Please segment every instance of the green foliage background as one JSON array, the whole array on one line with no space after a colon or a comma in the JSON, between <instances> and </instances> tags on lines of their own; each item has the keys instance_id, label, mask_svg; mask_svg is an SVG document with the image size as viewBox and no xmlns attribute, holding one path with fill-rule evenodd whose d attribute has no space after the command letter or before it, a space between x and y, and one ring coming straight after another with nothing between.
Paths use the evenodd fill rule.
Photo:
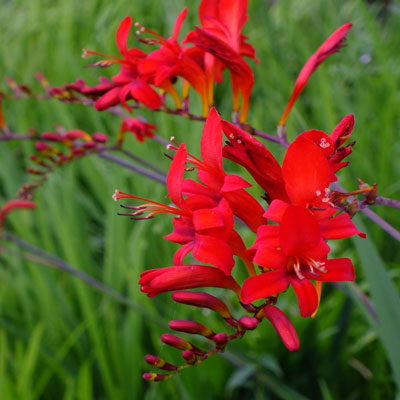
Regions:
<instances>
[{"instance_id":1,"label":"green foliage background","mask_svg":"<svg viewBox=\"0 0 400 400\"><path fill-rule=\"evenodd\" d=\"M399 334L400 330L399 271L400 250L396 241L362 215L357 218L368 233L369 241L347 240L335 245L333 254L352 257L356 266L358 287L372 299L378 313L379 324L371 318L356 293L354 285L325 286L321 308L315 319L301 319L291 292L279 302L291 317L301 339L301 350L295 354L288 353L267 323L231 346L224 355L214 357L198 367L188 369L170 381L150 384L141 380L141 374L149 369L142 359L147 352L178 361L177 355L158 340L170 319L194 318L218 331L225 328L218 318L174 303L166 293L153 300L139 293L138 276L145 269L170 265L175 246L161 239L171 228L169 216L146 222L135 222L116 216L119 207L110 199L115 188L162 201L165 188L93 155L55 171L36 196L37 211L18 211L8 219L7 228L25 240L61 258L129 297L137 308L127 307L70 276L18 256L18 250L5 243L0 258L0 399L7 399L233 399L390 399L396 397L396 382L400 384ZM357 188L357 177L371 184L377 182L380 195L400 199L400 7L398 2L370 2L359 0L270 1L250 0L248 21L245 32L256 49L260 64L252 64L256 79L248 121L261 130L272 133L288 99L298 72L307 59L327 36L343 23L353 21L346 48L326 61L313 76L289 118L288 130L291 140L302 130L315 128L330 132L345 114L354 113L356 120L353 136L357 141L350 165L341 175L341 182L349 191ZM176 15L186 5L190 13L183 27L182 37L198 22L196 1L69 0L0 0L0 77L10 76L39 90L33 75L40 70L54 86L81 78L94 85L101 74L113 75L117 70L84 69L89 60L80 58L82 47L116 55L114 35L120 21L127 15L166 36L170 35ZM50 132L57 122L69 129L81 128L91 132L100 131L116 137L120 118L76 105L63 104L53 100L22 99L4 102L5 118L14 132L25 133L31 127ZM0 144L0 194L2 202L14 197L19 187L30 179L25 172L33 143ZM166 139L173 135L193 152L197 153L202 124L172 116L142 112ZM142 145L128 138L130 150L154 162L166 171L169 163L158 144L151 142ZM228 76L218 89L216 106L224 118L229 118L231 102ZM375 211L394 226L400 227L400 212L377 206ZM283 150L270 143L269 148L281 159ZM193 93L194 110L199 109L198 101ZM138 45L131 36L131 46Z\"/></svg>"}]
</instances>

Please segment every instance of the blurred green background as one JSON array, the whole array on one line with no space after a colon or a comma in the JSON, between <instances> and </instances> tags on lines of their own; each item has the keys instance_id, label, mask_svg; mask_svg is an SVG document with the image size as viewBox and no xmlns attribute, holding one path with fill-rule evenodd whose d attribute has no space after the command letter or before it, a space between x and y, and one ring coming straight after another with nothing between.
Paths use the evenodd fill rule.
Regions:
<instances>
[{"instance_id":1,"label":"blurred green background","mask_svg":"<svg viewBox=\"0 0 400 400\"><path fill-rule=\"evenodd\" d=\"M36 211L18 211L9 217L6 228L31 244L46 250L129 297L136 308L126 306L69 275L19 256L19 250L5 242L0 257L0 399L15 399L389 399L395 398L400 382L400 333L399 269L400 253L398 242L362 215L356 219L369 235L366 241L348 239L334 245L333 256L351 256L357 269L356 285L324 286L322 305L316 318L301 319L292 294L282 296L280 303L298 330L302 348L293 355L284 348L271 326L266 323L228 347L228 351L163 383L142 382L141 373L150 370L142 358L148 353L178 361L179 352L162 345L159 339L171 319L193 318L217 331L225 328L219 318L173 302L168 293L151 300L139 292L138 277L142 270L170 265L176 246L161 239L171 230L170 216L160 216L151 221L134 222L116 215L120 207L110 199L115 189L162 201L166 188L93 155L56 170L35 197ZM260 64L252 64L256 80L249 113L249 124L272 134L288 99L299 69L328 35L344 22L353 22L346 47L326 61L311 78L288 120L289 139L306 129L315 128L330 132L345 114L354 113L356 121L353 137L357 142L349 167L342 171L340 181L349 191L357 188L357 177L371 184L377 182L379 195L400 199L400 3L355 0L273 1L249 0L249 20L244 29L256 49ZM41 71L54 86L82 78L94 86L99 75L115 75L119 67L102 70L83 67L96 59L81 59L82 47L117 55L114 37L118 25L126 15L169 37L177 14L186 5L190 11L181 33L181 39L197 22L197 1L61 0L0 0L0 90L7 91L3 78L9 76L40 91L33 74ZM77 105L62 104L54 100L19 99L3 101L6 119L13 132L26 133L31 127L50 132L57 123L68 129L82 128L90 133L100 131L116 138L121 118ZM25 172L34 143L0 143L0 194L2 202L15 196L20 186L31 179ZM174 136L196 154L203 124L164 114L143 112L150 122L157 124L160 137ZM169 163L160 144L149 141L141 145L132 138L126 140L128 148L167 171ZM231 97L229 80L227 75L216 93L216 106L224 118L230 118ZM399 229L400 211L377 206L373 210ZM376 323L356 294L359 290L371 297L380 321ZM237 306L226 294L219 292L234 311ZM283 154L278 146L268 145L280 160ZM192 94L194 112L200 107L196 94ZM138 46L132 34L130 46Z\"/></svg>"}]
</instances>

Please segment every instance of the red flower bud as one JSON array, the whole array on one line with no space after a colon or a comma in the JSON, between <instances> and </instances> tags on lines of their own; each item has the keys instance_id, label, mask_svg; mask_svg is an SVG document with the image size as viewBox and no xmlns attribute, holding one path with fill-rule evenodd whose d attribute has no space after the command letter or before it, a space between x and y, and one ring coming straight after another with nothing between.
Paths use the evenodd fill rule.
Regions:
<instances>
[{"instance_id":1,"label":"red flower bud","mask_svg":"<svg viewBox=\"0 0 400 400\"><path fill-rule=\"evenodd\" d=\"M174 330L188 333L201 335L207 337L213 336L214 332L209 328L200 323L193 321L178 320L174 320L169 322L169 328Z\"/></svg>"},{"instance_id":2,"label":"red flower bud","mask_svg":"<svg viewBox=\"0 0 400 400\"><path fill-rule=\"evenodd\" d=\"M107 135L106 135L102 133L97 132L93 134L92 137L94 141L102 143L107 142L108 138Z\"/></svg>"},{"instance_id":3,"label":"red flower bud","mask_svg":"<svg viewBox=\"0 0 400 400\"><path fill-rule=\"evenodd\" d=\"M143 379L149 381L162 381L170 378L174 375L172 374L161 374L153 373L147 372L149 373L144 373L142 376Z\"/></svg>"},{"instance_id":4,"label":"red flower bud","mask_svg":"<svg viewBox=\"0 0 400 400\"><path fill-rule=\"evenodd\" d=\"M61 135L49 132L46 132L42 133L41 137L44 139L52 141L61 142L64 140L63 136Z\"/></svg>"},{"instance_id":5,"label":"red flower bud","mask_svg":"<svg viewBox=\"0 0 400 400\"><path fill-rule=\"evenodd\" d=\"M240 326L244 328L246 330L253 330L257 328L259 322L257 318L248 316L242 316L239 320L239 322Z\"/></svg>"},{"instance_id":6,"label":"red flower bud","mask_svg":"<svg viewBox=\"0 0 400 400\"><path fill-rule=\"evenodd\" d=\"M192 350L195 354L200 355L204 355L204 352L185 340L176 336L171 334L166 333L161 336L161 341L166 344L181 350Z\"/></svg>"},{"instance_id":7,"label":"red flower bud","mask_svg":"<svg viewBox=\"0 0 400 400\"><path fill-rule=\"evenodd\" d=\"M297 333L295 329L286 315L278 308L272 305L269 305L264 308L263 312L265 317L269 320L280 337L283 343L289 351L298 351L300 344L299 339Z\"/></svg>"},{"instance_id":8,"label":"red flower bud","mask_svg":"<svg viewBox=\"0 0 400 400\"><path fill-rule=\"evenodd\" d=\"M225 348L226 344L228 341L227 335L225 332L221 332L214 335L212 339L214 340L216 347L218 350L223 351Z\"/></svg>"},{"instance_id":9,"label":"red flower bud","mask_svg":"<svg viewBox=\"0 0 400 400\"><path fill-rule=\"evenodd\" d=\"M213 296L203 292L176 291L171 294L173 300L179 303L190 305L202 308L207 308L212 310L218 313L225 319L233 318L226 305L219 299Z\"/></svg>"},{"instance_id":10,"label":"red flower bud","mask_svg":"<svg viewBox=\"0 0 400 400\"><path fill-rule=\"evenodd\" d=\"M64 137L70 140L83 139L87 134L85 131L76 129L77 130L71 130L65 133Z\"/></svg>"},{"instance_id":11,"label":"red flower bud","mask_svg":"<svg viewBox=\"0 0 400 400\"><path fill-rule=\"evenodd\" d=\"M182 356L184 359L188 364L195 364L197 360L197 358L194 352L190 350L185 350L182 352Z\"/></svg>"},{"instance_id":12,"label":"red flower bud","mask_svg":"<svg viewBox=\"0 0 400 400\"><path fill-rule=\"evenodd\" d=\"M93 141L87 141L89 142L85 142L83 145L84 148L95 148L97 145L97 143Z\"/></svg>"},{"instance_id":13,"label":"red flower bud","mask_svg":"<svg viewBox=\"0 0 400 400\"><path fill-rule=\"evenodd\" d=\"M52 150L52 146L48 145L47 143L41 142L36 142L35 145L35 149L39 152L43 152L50 151Z\"/></svg>"},{"instance_id":14,"label":"red flower bud","mask_svg":"<svg viewBox=\"0 0 400 400\"><path fill-rule=\"evenodd\" d=\"M175 371L177 368L178 367L174 365L170 363L169 363L162 359L156 356L152 355L146 355L145 357L145 361L149 364L158 368L165 370Z\"/></svg>"}]
</instances>

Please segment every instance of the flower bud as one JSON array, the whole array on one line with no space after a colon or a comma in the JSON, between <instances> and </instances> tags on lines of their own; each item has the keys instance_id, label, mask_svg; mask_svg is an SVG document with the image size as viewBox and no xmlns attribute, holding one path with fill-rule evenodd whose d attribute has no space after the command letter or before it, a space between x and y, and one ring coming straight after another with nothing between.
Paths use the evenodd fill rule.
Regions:
<instances>
[{"instance_id":1,"label":"flower bud","mask_svg":"<svg viewBox=\"0 0 400 400\"><path fill-rule=\"evenodd\" d=\"M92 133L92 137L94 141L102 143L107 142L108 138L107 135L106 135L102 133L97 132L93 134Z\"/></svg>"},{"instance_id":2,"label":"flower bud","mask_svg":"<svg viewBox=\"0 0 400 400\"><path fill-rule=\"evenodd\" d=\"M174 320L169 322L169 328L174 330L188 333L201 335L207 337L213 336L213 331L209 328L202 324L194 321L176 320Z\"/></svg>"},{"instance_id":3,"label":"flower bud","mask_svg":"<svg viewBox=\"0 0 400 400\"><path fill-rule=\"evenodd\" d=\"M227 342L227 337L226 333L222 332L220 333L218 333L213 336L213 339L216 345L216 347L217 349L222 350L224 349Z\"/></svg>"},{"instance_id":4,"label":"flower bud","mask_svg":"<svg viewBox=\"0 0 400 400\"><path fill-rule=\"evenodd\" d=\"M83 139L89 135L85 132L85 131L77 129L73 130L71 130L66 132L64 136L66 139L70 140Z\"/></svg>"},{"instance_id":5,"label":"flower bud","mask_svg":"<svg viewBox=\"0 0 400 400\"><path fill-rule=\"evenodd\" d=\"M62 142L64 138L63 139L62 135L57 134L49 132L43 132L41 136L42 138L47 140L59 142Z\"/></svg>"},{"instance_id":6,"label":"flower bud","mask_svg":"<svg viewBox=\"0 0 400 400\"><path fill-rule=\"evenodd\" d=\"M145 361L149 364L156 367L160 369L174 371L177 369L177 366L173 365L174 364L169 363L162 359L156 356L152 355L146 355L145 357Z\"/></svg>"},{"instance_id":7,"label":"flower bud","mask_svg":"<svg viewBox=\"0 0 400 400\"><path fill-rule=\"evenodd\" d=\"M226 305L219 299L213 296L203 292L176 291L172 293L173 300L179 303L190 305L202 308L208 308L218 313L225 319L229 319L233 318Z\"/></svg>"},{"instance_id":8,"label":"flower bud","mask_svg":"<svg viewBox=\"0 0 400 400\"><path fill-rule=\"evenodd\" d=\"M242 316L239 320L239 325L246 330L253 330L257 328L258 324L258 319L254 317L246 316Z\"/></svg>"},{"instance_id":9,"label":"flower bud","mask_svg":"<svg viewBox=\"0 0 400 400\"><path fill-rule=\"evenodd\" d=\"M265 317L269 320L278 334L282 341L289 351L298 351L300 344L299 339L296 331L289 319L280 309L273 305L269 305L264 308L263 312Z\"/></svg>"},{"instance_id":10,"label":"flower bud","mask_svg":"<svg viewBox=\"0 0 400 400\"><path fill-rule=\"evenodd\" d=\"M198 348L187 341L183 339L171 334L166 333L161 336L161 341L166 344L170 346L174 347L180 350L191 350L197 355L203 355L206 353Z\"/></svg>"},{"instance_id":11,"label":"flower bud","mask_svg":"<svg viewBox=\"0 0 400 400\"><path fill-rule=\"evenodd\" d=\"M182 356L184 359L188 364L195 364L197 360L197 358L194 352L190 350L185 350L182 352Z\"/></svg>"},{"instance_id":12,"label":"flower bud","mask_svg":"<svg viewBox=\"0 0 400 400\"><path fill-rule=\"evenodd\" d=\"M147 372L142 375L142 378L147 381L162 381L170 378L174 375L172 374L160 374Z\"/></svg>"}]
</instances>

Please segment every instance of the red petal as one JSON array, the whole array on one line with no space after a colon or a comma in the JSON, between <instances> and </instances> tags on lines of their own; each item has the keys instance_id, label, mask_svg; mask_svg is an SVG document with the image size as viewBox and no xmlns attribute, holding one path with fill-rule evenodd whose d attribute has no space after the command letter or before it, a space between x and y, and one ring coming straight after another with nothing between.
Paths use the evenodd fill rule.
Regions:
<instances>
[{"instance_id":1,"label":"red petal","mask_svg":"<svg viewBox=\"0 0 400 400\"><path fill-rule=\"evenodd\" d=\"M221 22L227 26L231 35L230 41L229 42L235 50L240 53L240 47L239 49L241 33L242 29L248 18L246 14L247 12L247 0L221 0L219 6L219 15Z\"/></svg>"},{"instance_id":2,"label":"red petal","mask_svg":"<svg viewBox=\"0 0 400 400\"><path fill-rule=\"evenodd\" d=\"M346 213L342 213L332 218L319 220L321 231L321 235L327 240L336 239L340 239L352 236L357 234L358 235L365 238L366 236L365 234L359 231L355 225L351 220L350 216Z\"/></svg>"},{"instance_id":3,"label":"red petal","mask_svg":"<svg viewBox=\"0 0 400 400\"><path fill-rule=\"evenodd\" d=\"M194 244L193 242L189 242L176 251L174 255L173 260L174 265L183 265L183 260L186 255L191 251L192 251Z\"/></svg>"},{"instance_id":4,"label":"red petal","mask_svg":"<svg viewBox=\"0 0 400 400\"><path fill-rule=\"evenodd\" d=\"M231 175L226 175L224 181L223 185L220 191L223 192L229 192L234 191L245 188L245 187L249 187L253 186L250 184L245 180L237 175L229 174Z\"/></svg>"},{"instance_id":5,"label":"red petal","mask_svg":"<svg viewBox=\"0 0 400 400\"><path fill-rule=\"evenodd\" d=\"M264 211L262 207L256 199L244 190L237 190L239 191L225 192L223 194L224 197L228 202L234 215L241 219L253 232L256 232L259 226L266 223L266 221L263 216Z\"/></svg>"},{"instance_id":6,"label":"red petal","mask_svg":"<svg viewBox=\"0 0 400 400\"><path fill-rule=\"evenodd\" d=\"M183 177L185 169L185 164L187 156L186 147L184 143L179 148L172 161L169 170L167 178L167 185L168 193L170 197L172 202L180 208L183 207L182 186Z\"/></svg>"},{"instance_id":7,"label":"red petal","mask_svg":"<svg viewBox=\"0 0 400 400\"><path fill-rule=\"evenodd\" d=\"M255 300L272 296L286 290L290 283L290 278L287 274L286 269L280 269L274 271L263 273L259 275L251 277L245 280L243 284L241 294L243 304L249 304Z\"/></svg>"},{"instance_id":8,"label":"red petal","mask_svg":"<svg viewBox=\"0 0 400 400\"><path fill-rule=\"evenodd\" d=\"M201 141L201 153L204 163L214 171L216 175L226 176L223 170L222 161L222 130L221 119L218 114L215 108L213 106L209 112L206 122L204 126L203 133Z\"/></svg>"},{"instance_id":9,"label":"red petal","mask_svg":"<svg viewBox=\"0 0 400 400\"><path fill-rule=\"evenodd\" d=\"M307 317L312 315L318 306L318 295L316 290L313 284L306 278L301 280L295 277L290 280L292 285L299 303L300 313L302 317Z\"/></svg>"},{"instance_id":10,"label":"red petal","mask_svg":"<svg viewBox=\"0 0 400 400\"><path fill-rule=\"evenodd\" d=\"M161 107L162 103L161 97L159 95L153 88L146 83L137 79L134 84L131 88L130 92L133 98L142 103L148 107L152 109L157 109Z\"/></svg>"},{"instance_id":11,"label":"red petal","mask_svg":"<svg viewBox=\"0 0 400 400\"><path fill-rule=\"evenodd\" d=\"M281 339L283 343L289 351L297 351L300 346L300 342L296 331L294 327L287 316L278 308L272 305L264 307L263 311L264 315L271 323Z\"/></svg>"},{"instance_id":12,"label":"red petal","mask_svg":"<svg viewBox=\"0 0 400 400\"><path fill-rule=\"evenodd\" d=\"M279 242L280 237L279 234L280 230L280 226L278 225L261 225L257 231L257 238L254 246L257 246L263 244L268 245L268 246L277 248L280 247L280 240Z\"/></svg>"},{"instance_id":13,"label":"red petal","mask_svg":"<svg viewBox=\"0 0 400 400\"><path fill-rule=\"evenodd\" d=\"M313 129L313 130L306 131L300 134L298 137L302 137L306 138L310 140L323 152L326 157L328 157L333 153L334 149L334 145L330 137L324 132L320 130Z\"/></svg>"},{"instance_id":14,"label":"red petal","mask_svg":"<svg viewBox=\"0 0 400 400\"><path fill-rule=\"evenodd\" d=\"M219 210L215 208L211 209L210 207L206 209L200 209L193 212L193 224L196 231L209 229L213 228L224 227L224 221L223 216Z\"/></svg>"},{"instance_id":15,"label":"red petal","mask_svg":"<svg viewBox=\"0 0 400 400\"><path fill-rule=\"evenodd\" d=\"M108 91L104 94L96 101L94 105L95 107L98 111L102 111L108 108L116 105L120 102L119 97L120 92L122 87L118 86Z\"/></svg>"},{"instance_id":16,"label":"red petal","mask_svg":"<svg viewBox=\"0 0 400 400\"><path fill-rule=\"evenodd\" d=\"M286 267L288 259L286 255L281 251L261 244L258 246L253 262L266 268L277 269Z\"/></svg>"},{"instance_id":17,"label":"red petal","mask_svg":"<svg viewBox=\"0 0 400 400\"><path fill-rule=\"evenodd\" d=\"M325 260L325 267L328 271L325 273L320 273L320 277L314 279L325 281L354 281L355 275L353 264L349 258L336 258L338 259Z\"/></svg>"},{"instance_id":18,"label":"red petal","mask_svg":"<svg viewBox=\"0 0 400 400\"><path fill-rule=\"evenodd\" d=\"M317 220L306 208L298 206L289 206L283 216L280 228L280 241L282 250L288 255L295 255L299 256L307 254L308 251L316 247L320 241L320 229Z\"/></svg>"},{"instance_id":19,"label":"red petal","mask_svg":"<svg viewBox=\"0 0 400 400\"><path fill-rule=\"evenodd\" d=\"M127 54L127 41L129 34L132 22L132 18L128 16L123 19L118 28L116 34L116 42L118 49L121 54L121 55L126 56Z\"/></svg>"},{"instance_id":20,"label":"red petal","mask_svg":"<svg viewBox=\"0 0 400 400\"><path fill-rule=\"evenodd\" d=\"M263 216L272 221L277 222L281 222L283 216L289 204L283 201L277 199L272 201L267 210L264 214Z\"/></svg>"},{"instance_id":21,"label":"red petal","mask_svg":"<svg viewBox=\"0 0 400 400\"><path fill-rule=\"evenodd\" d=\"M199 261L216 266L227 275L230 275L232 269L235 263L233 256L233 251L225 241L209 236L204 235L196 234L195 239L195 243L192 254L193 254L193 257Z\"/></svg>"},{"instance_id":22,"label":"red petal","mask_svg":"<svg viewBox=\"0 0 400 400\"><path fill-rule=\"evenodd\" d=\"M177 243L184 244L194 239L194 230L190 220L188 217L174 217L172 221L173 221L174 228L173 232L163 237L165 238L163 239Z\"/></svg>"},{"instance_id":23,"label":"red petal","mask_svg":"<svg viewBox=\"0 0 400 400\"><path fill-rule=\"evenodd\" d=\"M285 156L282 167L282 171L286 186L286 190L292 203L302 205L312 204L317 197L324 193L324 189L328 187L330 182L330 170L328 162L322 151L318 148L309 140L302 137L299 137L290 145Z\"/></svg>"},{"instance_id":24,"label":"red petal","mask_svg":"<svg viewBox=\"0 0 400 400\"><path fill-rule=\"evenodd\" d=\"M176 19L174 26L172 38L175 40L177 40L183 22L186 17L187 13L187 8L185 7L181 12Z\"/></svg>"}]
</instances>

